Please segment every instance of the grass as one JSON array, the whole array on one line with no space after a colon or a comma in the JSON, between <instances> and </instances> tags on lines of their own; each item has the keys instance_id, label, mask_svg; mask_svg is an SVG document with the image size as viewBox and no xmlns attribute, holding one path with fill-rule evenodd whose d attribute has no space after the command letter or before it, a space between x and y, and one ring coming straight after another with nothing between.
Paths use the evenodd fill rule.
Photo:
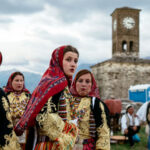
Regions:
<instances>
[{"instance_id":1,"label":"grass","mask_svg":"<svg viewBox=\"0 0 150 150\"><path fill-rule=\"evenodd\" d=\"M145 127L142 126L138 134L140 138L140 142L138 143L134 143L136 144L132 147L130 147L128 142L123 144L111 144L111 150L132 150L130 149L135 150L147 150L147 135L145 133Z\"/></svg>"}]
</instances>

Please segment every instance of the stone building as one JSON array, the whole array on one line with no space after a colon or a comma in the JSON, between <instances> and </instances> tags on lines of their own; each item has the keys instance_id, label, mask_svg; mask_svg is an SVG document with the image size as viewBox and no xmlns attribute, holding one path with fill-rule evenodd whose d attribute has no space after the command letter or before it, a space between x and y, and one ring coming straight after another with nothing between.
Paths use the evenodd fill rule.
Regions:
<instances>
[{"instance_id":1,"label":"stone building","mask_svg":"<svg viewBox=\"0 0 150 150\"><path fill-rule=\"evenodd\" d=\"M112 97L123 100L124 99L128 99L128 90L131 85L142 84L150 84L150 60L143 59L139 58L139 16L140 10L127 7L122 7L124 8L119 8L115 9L111 15L112 17L112 58L103 62L101 62L90 67L94 75L98 85L100 91L100 95L102 99L108 99Z\"/></svg>"}]
</instances>

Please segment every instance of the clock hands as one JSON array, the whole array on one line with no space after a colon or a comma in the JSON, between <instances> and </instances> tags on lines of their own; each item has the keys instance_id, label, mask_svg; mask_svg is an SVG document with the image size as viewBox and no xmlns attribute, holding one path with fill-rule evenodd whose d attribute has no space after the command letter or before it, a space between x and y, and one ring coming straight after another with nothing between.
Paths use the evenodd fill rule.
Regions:
<instances>
[{"instance_id":1,"label":"clock hands","mask_svg":"<svg viewBox=\"0 0 150 150\"><path fill-rule=\"evenodd\" d=\"M124 27L127 27L125 28L130 29L134 27L135 26L135 22L133 18L129 17L126 17L123 19L123 23Z\"/></svg>"},{"instance_id":2,"label":"clock hands","mask_svg":"<svg viewBox=\"0 0 150 150\"><path fill-rule=\"evenodd\" d=\"M136 23L131 22L127 22L127 24L135 25L134 24Z\"/></svg>"}]
</instances>

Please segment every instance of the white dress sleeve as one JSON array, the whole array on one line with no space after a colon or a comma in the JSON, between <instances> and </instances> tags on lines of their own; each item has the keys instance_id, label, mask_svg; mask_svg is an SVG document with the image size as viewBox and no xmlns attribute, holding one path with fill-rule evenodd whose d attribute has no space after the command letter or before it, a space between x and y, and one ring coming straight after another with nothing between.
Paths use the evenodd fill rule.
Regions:
<instances>
[{"instance_id":1,"label":"white dress sleeve","mask_svg":"<svg viewBox=\"0 0 150 150\"><path fill-rule=\"evenodd\" d=\"M137 115L140 120L141 123L142 121L145 122L146 121L146 117L147 107L149 102L147 102L143 104L139 109L136 114L137 114Z\"/></svg>"}]
</instances>

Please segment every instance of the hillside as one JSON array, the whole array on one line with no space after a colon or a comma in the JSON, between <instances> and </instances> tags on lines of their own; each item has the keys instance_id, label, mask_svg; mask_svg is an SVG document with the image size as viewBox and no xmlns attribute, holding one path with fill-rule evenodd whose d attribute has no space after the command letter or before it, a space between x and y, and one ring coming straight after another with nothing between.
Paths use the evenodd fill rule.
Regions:
<instances>
[{"instance_id":1,"label":"hillside","mask_svg":"<svg viewBox=\"0 0 150 150\"><path fill-rule=\"evenodd\" d=\"M41 78L41 75L39 74L28 72L23 72L23 73L25 77L25 84L27 89L31 92L33 92L34 88L36 87L39 82ZM6 86L8 79L11 73L12 73L17 70L8 70L6 71L1 71L0 74L0 87Z\"/></svg>"},{"instance_id":2,"label":"hillside","mask_svg":"<svg viewBox=\"0 0 150 150\"><path fill-rule=\"evenodd\" d=\"M27 72L23 72L23 73L25 77L25 84L27 89L31 92L33 92L33 91L38 84L41 78L41 75L36 73ZM0 71L0 87L6 86L8 79L11 73L12 73L17 70L13 69L12 70L2 71ZM80 70L81 69L87 69L91 70L90 69L91 64L82 64L80 65L79 65L76 72Z\"/></svg>"}]
</instances>

